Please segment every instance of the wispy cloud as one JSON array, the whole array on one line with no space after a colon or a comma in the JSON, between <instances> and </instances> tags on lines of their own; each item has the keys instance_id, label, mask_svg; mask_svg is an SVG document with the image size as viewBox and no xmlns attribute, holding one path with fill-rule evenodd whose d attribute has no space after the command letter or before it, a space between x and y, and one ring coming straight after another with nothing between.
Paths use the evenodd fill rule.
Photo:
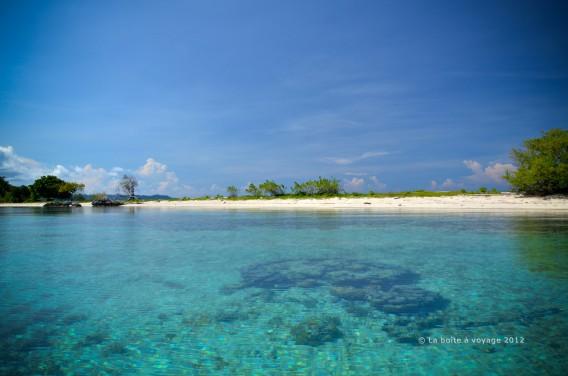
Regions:
<instances>
[{"instance_id":1,"label":"wispy cloud","mask_svg":"<svg viewBox=\"0 0 568 376\"><path fill-rule=\"evenodd\" d=\"M384 156L390 153L383 151L370 151L362 154L358 156L352 157L328 157L322 158L323 161L340 165L347 165L364 160L371 158L379 157Z\"/></svg>"},{"instance_id":2,"label":"wispy cloud","mask_svg":"<svg viewBox=\"0 0 568 376\"><path fill-rule=\"evenodd\" d=\"M306 115L306 116L291 120L282 127L276 130L282 132L322 133L336 130L349 129L360 126L358 122L349 119L339 114L329 113L320 113L318 114Z\"/></svg>"},{"instance_id":3,"label":"wispy cloud","mask_svg":"<svg viewBox=\"0 0 568 376\"><path fill-rule=\"evenodd\" d=\"M38 162L32 159L19 156L15 152L14 148L11 146L0 146L0 176L4 176L15 184L23 184L39 176L48 172L48 170Z\"/></svg>"}]
</instances>

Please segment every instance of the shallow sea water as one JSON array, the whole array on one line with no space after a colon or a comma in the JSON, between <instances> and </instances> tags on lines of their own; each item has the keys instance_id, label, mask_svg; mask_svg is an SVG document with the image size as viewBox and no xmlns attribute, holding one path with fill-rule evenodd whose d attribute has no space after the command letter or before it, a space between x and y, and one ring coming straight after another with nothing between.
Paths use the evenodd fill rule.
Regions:
<instances>
[{"instance_id":1,"label":"shallow sea water","mask_svg":"<svg viewBox=\"0 0 568 376\"><path fill-rule=\"evenodd\" d=\"M334 375L443 374L563 374L568 367L568 216L540 215L441 214L391 214L367 212L247 211L207 211L137 208L50 210L31 208L1 209L0 219L0 375L26 375Z\"/></svg>"}]
</instances>

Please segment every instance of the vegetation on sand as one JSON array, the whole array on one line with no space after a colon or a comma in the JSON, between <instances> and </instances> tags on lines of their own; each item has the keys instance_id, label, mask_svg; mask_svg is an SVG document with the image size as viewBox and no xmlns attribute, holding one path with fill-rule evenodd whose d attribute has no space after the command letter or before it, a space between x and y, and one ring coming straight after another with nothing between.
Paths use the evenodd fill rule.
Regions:
<instances>
[{"instance_id":1,"label":"vegetation on sand","mask_svg":"<svg viewBox=\"0 0 568 376\"><path fill-rule=\"evenodd\" d=\"M518 166L517 172L509 172L503 177L510 183L514 190L522 193L534 195L568 194L568 131L560 129L552 129L543 133L543 136L539 138L529 139L524 142L524 149L513 149L512 156Z\"/></svg>"}]
</instances>

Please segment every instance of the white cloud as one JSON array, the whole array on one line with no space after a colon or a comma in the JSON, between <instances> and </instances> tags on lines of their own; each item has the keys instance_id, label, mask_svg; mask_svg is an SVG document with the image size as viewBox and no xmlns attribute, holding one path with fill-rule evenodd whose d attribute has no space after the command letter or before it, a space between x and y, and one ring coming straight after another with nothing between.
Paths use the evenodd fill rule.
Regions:
<instances>
[{"instance_id":1,"label":"white cloud","mask_svg":"<svg viewBox=\"0 0 568 376\"><path fill-rule=\"evenodd\" d=\"M187 195L192 188L190 186L181 184L175 172L169 170L167 165L159 162L153 158L148 158L145 164L136 170L140 183L140 189L147 192L151 192L160 194Z\"/></svg>"},{"instance_id":2,"label":"white cloud","mask_svg":"<svg viewBox=\"0 0 568 376\"><path fill-rule=\"evenodd\" d=\"M13 184L29 184L42 175L55 175L62 179L85 184L85 192L90 193L98 192L117 193L119 188L119 182L123 174L134 174L138 179L140 184L138 191L143 194L151 194L188 195L193 188L189 185L181 184L177 175L164 164L159 162L152 158L148 158L143 166L133 171L119 167L108 169L87 164L83 166L66 166L59 164L52 168L31 159L22 157L16 154L12 146L0 146L0 176L4 176Z\"/></svg>"},{"instance_id":3,"label":"white cloud","mask_svg":"<svg viewBox=\"0 0 568 376\"><path fill-rule=\"evenodd\" d=\"M352 157L327 157L323 158L323 161L332 163L340 165L348 165L360 161L371 158L383 156L390 154L388 152L380 151L370 151L362 154L358 156Z\"/></svg>"},{"instance_id":4,"label":"white cloud","mask_svg":"<svg viewBox=\"0 0 568 376\"><path fill-rule=\"evenodd\" d=\"M363 186L365 182L366 181L362 178L353 177L353 178L349 180L345 180L343 186L344 184L344 189L351 192L356 191L360 191Z\"/></svg>"},{"instance_id":5,"label":"white cloud","mask_svg":"<svg viewBox=\"0 0 568 376\"><path fill-rule=\"evenodd\" d=\"M158 162L152 158L148 158L145 164L137 170L138 174L142 175L143 176L151 176L151 175L164 173L168 170L166 165L159 162Z\"/></svg>"},{"instance_id":6,"label":"white cloud","mask_svg":"<svg viewBox=\"0 0 568 376\"><path fill-rule=\"evenodd\" d=\"M27 158L22 157L16 154L12 146L0 146L0 176L4 176L14 184L26 184L38 177L49 173L49 170L44 167L37 161Z\"/></svg>"},{"instance_id":7,"label":"white cloud","mask_svg":"<svg viewBox=\"0 0 568 376\"><path fill-rule=\"evenodd\" d=\"M378 177L374 176L372 176L368 179L372 182L373 186L374 189L383 190L386 188L386 184L378 179Z\"/></svg>"},{"instance_id":8,"label":"white cloud","mask_svg":"<svg viewBox=\"0 0 568 376\"><path fill-rule=\"evenodd\" d=\"M440 189L443 190L450 190L467 187L478 188L481 184L494 185L505 185L506 181L501 177L508 171L512 172L517 170L516 166L509 163L501 163L497 162L491 163L484 167L482 164L474 160L464 160L463 163L472 173L464 178L456 180L449 178L446 179L440 184L433 179L430 184L432 190Z\"/></svg>"},{"instance_id":9,"label":"white cloud","mask_svg":"<svg viewBox=\"0 0 568 376\"><path fill-rule=\"evenodd\" d=\"M450 178L447 178L441 183L436 182L438 181L432 180L430 184L432 190L438 190L436 189L445 190L451 190L463 187L463 183L461 182L457 182Z\"/></svg>"},{"instance_id":10,"label":"white cloud","mask_svg":"<svg viewBox=\"0 0 568 376\"><path fill-rule=\"evenodd\" d=\"M110 170L93 167L90 163L82 167L78 166L68 169L58 164L51 174L59 177L64 180L79 182L85 184L85 191L89 193L100 192L112 193L117 193L119 189L119 181L122 176L121 174L124 170L122 168L116 167Z\"/></svg>"},{"instance_id":11,"label":"white cloud","mask_svg":"<svg viewBox=\"0 0 568 376\"><path fill-rule=\"evenodd\" d=\"M484 168L479 162L472 160L465 160L463 163L467 168L471 170L472 174L466 177L467 180L473 183L479 184L486 183L494 183L501 184L506 183L502 177L508 171L512 172L516 171L516 167L509 163L505 164L501 163L493 163L488 165Z\"/></svg>"}]
</instances>

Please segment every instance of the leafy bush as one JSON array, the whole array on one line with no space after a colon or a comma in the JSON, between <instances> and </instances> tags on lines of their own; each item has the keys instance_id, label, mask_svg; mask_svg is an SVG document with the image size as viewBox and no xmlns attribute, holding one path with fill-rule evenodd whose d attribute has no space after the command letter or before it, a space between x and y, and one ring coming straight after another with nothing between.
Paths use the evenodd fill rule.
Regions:
<instances>
[{"instance_id":1,"label":"leafy bush","mask_svg":"<svg viewBox=\"0 0 568 376\"><path fill-rule=\"evenodd\" d=\"M257 188L255 184L251 183L250 183L248 187L245 190L249 195L254 197L258 197L261 195L261 191Z\"/></svg>"},{"instance_id":2,"label":"leafy bush","mask_svg":"<svg viewBox=\"0 0 568 376\"><path fill-rule=\"evenodd\" d=\"M552 129L543 133L543 136L539 138L529 139L524 142L524 149L513 149L512 156L518 166L517 172L507 172L504 177L512 186L515 191L528 194L537 195L562 194L568 194L568 131L560 129Z\"/></svg>"},{"instance_id":3,"label":"leafy bush","mask_svg":"<svg viewBox=\"0 0 568 376\"><path fill-rule=\"evenodd\" d=\"M340 193L340 181L334 178L330 179L319 177L318 180L309 180L305 182L301 183L295 182L292 188L292 194L297 195L304 195L308 196L315 195L335 195Z\"/></svg>"},{"instance_id":4,"label":"leafy bush","mask_svg":"<svg viewBox=\"0 0 568 376\"><path fill-rule=\"evenodd\" d=\"M237 197L238 195L238 188L236 186L230 185L232 186L227 187L227 192L229 197Z\"/></svg>"},{"instance_id":5,"label":"leafy bush","mask_svg":"<svg viewBox=\"0 0 568 376\"><path fill-rule=\"evenodd\" d=\"M284 185L280 184L277 183L271 180L266 180L265 182L259 185L259 189L262 195L271 196L280 196L284 195L284 191L285 189Z\"/></svg>"}]
</instances>

